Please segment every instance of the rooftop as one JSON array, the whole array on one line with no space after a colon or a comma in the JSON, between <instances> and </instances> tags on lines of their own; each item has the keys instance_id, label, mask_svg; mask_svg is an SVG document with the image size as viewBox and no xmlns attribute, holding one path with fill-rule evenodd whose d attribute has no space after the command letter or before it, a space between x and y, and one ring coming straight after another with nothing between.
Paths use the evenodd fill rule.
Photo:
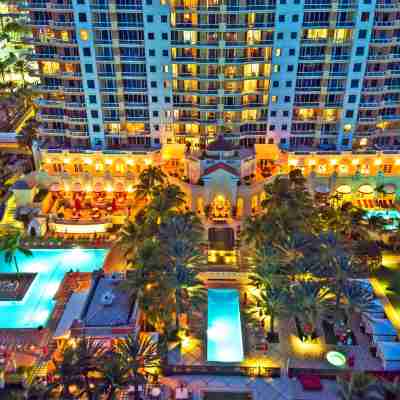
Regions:
<instances>
[{"instance_id":1,"label":"rooftop","mask_svg":"<svg viewBox=\"0 0 400 400\"><path fill-rule=\"evenodd\" d=\"M89 299L84 311L81 319L84 325L88 327L115 327L128 325L132 316L134 305L128 294L119 288L120 279L116 279L111 276L103 276L99 275L95 280L89 295Z\"/></svg>"}]
</instances>

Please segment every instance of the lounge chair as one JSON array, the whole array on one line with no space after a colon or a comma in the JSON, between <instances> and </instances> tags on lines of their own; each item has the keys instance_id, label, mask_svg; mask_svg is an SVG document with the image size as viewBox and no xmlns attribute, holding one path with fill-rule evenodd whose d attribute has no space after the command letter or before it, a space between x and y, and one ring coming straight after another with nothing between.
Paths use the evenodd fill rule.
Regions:
<instances>
[{"instance_id":1,"label":"lounge chair","mask_svg":"<svg viewBox=\"0 0 400 400\"><path fill-rule=\"evenodd\" d=\"M321 391L323 388L320 378L318 375L300 375L299 374L298 379L302 386L305 391Z\"/></svg>"}]
</instances>

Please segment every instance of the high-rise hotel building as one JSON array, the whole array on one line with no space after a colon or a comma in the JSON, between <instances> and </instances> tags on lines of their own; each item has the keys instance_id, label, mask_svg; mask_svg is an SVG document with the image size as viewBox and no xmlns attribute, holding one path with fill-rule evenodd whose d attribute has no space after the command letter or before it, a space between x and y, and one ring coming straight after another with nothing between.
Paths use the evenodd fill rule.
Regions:
<instances>
[{"instance_id":1,"label":"high-rise hotel building","mask_svg":"<svg viewBox=\"0 0 400 400\"><path fill-rule=\"evenodd\" d=\"M400 145L400 7L397 0L27 0L33 32L34 58L39 63L41 83L36 90L40 91L39 108L41 146L49 147L107 149L131 149L157 146L164 143L188 143L193 148L201 147L220 135L237 144L250 147L255 143L274 143L290 149L316 148L331 149L347 149L374 145L387 147Z\"/></svg>"}]
</instances>

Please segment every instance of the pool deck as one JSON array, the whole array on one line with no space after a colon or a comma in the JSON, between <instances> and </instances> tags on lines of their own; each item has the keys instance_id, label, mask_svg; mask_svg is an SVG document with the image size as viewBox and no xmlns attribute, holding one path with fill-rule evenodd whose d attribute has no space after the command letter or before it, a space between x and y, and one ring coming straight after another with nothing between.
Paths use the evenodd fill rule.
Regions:
<instances>
[{"instance_id":1,"label":"pool deck","mask_svg":"<svg viewBox=\"0 0 400 400\"><path fill-rule=\"evenodd\" d=\"M340 399L337 394L338 386L334 380L322 380L323 390L316 392L305 392L297 379L290 379L286 377L280 378L255 378L232 376L220 376L206 375L196 376L179 375L172 377L161 378L161 382L171 388L172 391L182 383L193 393L193 400L202 400L204 392L211 391L251 393L253 400L332 400Z\"/></svg>"}]
</instances>

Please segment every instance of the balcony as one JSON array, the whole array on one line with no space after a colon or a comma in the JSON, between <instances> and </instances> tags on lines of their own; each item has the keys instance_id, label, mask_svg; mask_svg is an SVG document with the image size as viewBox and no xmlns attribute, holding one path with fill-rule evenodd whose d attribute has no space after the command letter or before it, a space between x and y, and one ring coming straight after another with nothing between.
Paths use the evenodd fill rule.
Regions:
<instances>
[{"instance_id":1,"label":"balcony","mask_svg":"<svg viewBox=\"0 0 400 400\"><path fill-rule=\"evenodd\" d=\"M43 1L38 2L22 2L18 5L21 9L34 10L44 10L47 8L47 4L45 1Z\"/></svg>"},{"instance_id":2,"label":"balcony","mask_svg":"<svg viewBox=\"0 0 400 400\"><path fill-rule=\"evenodd\" d=\"M65 102L65 108L70 109L82 109L86 107L86 104L83 102Z\"/></svg>"},{"instance_id":3,"label":"balcony","mask_svg":"<svg viewBox=\"0 0 400 400\"><path fill-rule=\"evenodd\" d=\"M62 86L58 86L40 85L34 85L32 88L33 91L38 92L59 92L63 90L63 88Z\"/></svg>"},{"instance_id":4,"label":"balcony","mask_svg":"<svg viewBox=\"0 0 400 400\"><path fill-rule=\"evenodd\" d=\"M83 87L75 87L77 86L69 87L66 86L62 88L65 93L83 93L84 90Z\"/></svg>"},{"instance_id":5,"label":"balcony","mask_svg":"<svg viewBox=\"0 0 400 400\"><path fill-rule=\"evenodd\" d=\"M57 21L51 20L49 24L50 26L51 27L55 29L60 28L74 28L75 24L74 21Z\"/></svg>"},{"instance_id":6,"label":"balcony","mask_svg":"<svg viewBox=\"0 0 400 400\"><path fill-rule=\"evenodd\" d=\"M47 3L47 9L51 10L52 11L58 11L73 10L73 6L72 3L61 4L55 3Z\"/></svg>"}]
</instances>

